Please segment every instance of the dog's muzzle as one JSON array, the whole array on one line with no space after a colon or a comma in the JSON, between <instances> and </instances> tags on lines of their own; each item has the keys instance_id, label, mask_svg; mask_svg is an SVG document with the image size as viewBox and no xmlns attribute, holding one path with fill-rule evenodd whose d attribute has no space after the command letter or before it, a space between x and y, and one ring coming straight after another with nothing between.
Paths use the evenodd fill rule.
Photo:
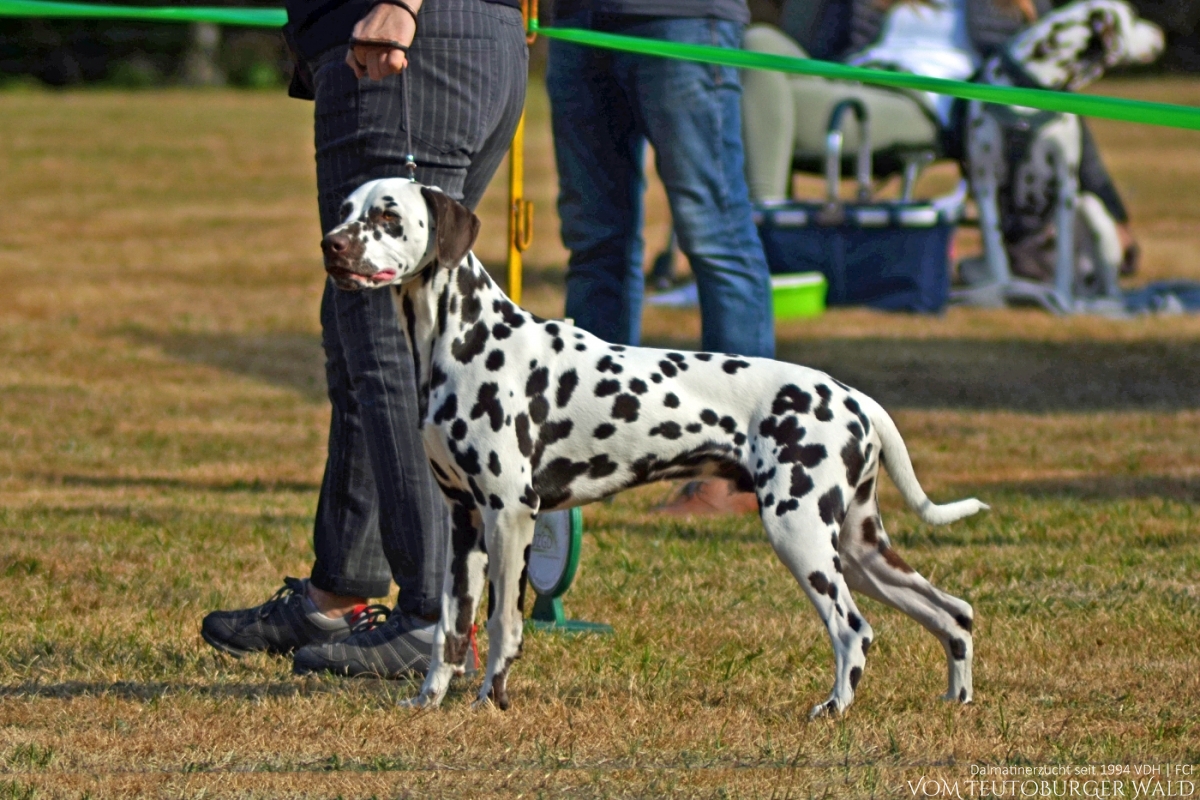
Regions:
<instances>
[{"instance_id":1,"label":"dog's muzzle","mask_svg":"<svg viewBox=\"0 0 1200 800\"><path fill-rule=\"evenodd\" d=\"M368 261L362 257L363 248L360 242L344 233L333 232L324 237L321 243L326 271L338 287L345 290L356 290L375 287L390 283L396 276L396 269L377 269Z\"/></svg>"}]
</instances>

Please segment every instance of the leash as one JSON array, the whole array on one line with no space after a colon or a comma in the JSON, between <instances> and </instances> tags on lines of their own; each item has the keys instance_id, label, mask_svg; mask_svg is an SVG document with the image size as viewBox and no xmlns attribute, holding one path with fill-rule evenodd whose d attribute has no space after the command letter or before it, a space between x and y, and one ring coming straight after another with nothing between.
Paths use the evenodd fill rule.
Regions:
<instances>
[{"instance_id":1,"label":"leash","mask_svg":"<svg viewBox=\"0 0 1200 800\"><path fill-rule=\"evenodd\" d=\"M412 140L410 97L408 74L408 63L401 71L401 79L403 99L403 122L406 134L406 144L405 167L410 181L416 183L416 164ZM384 47L398 50L404 54L407 62L409 47L395 40L373 39L360 39L351 35L348 44L352 54L355 46L376 47ZM404 0L373 0L372 9L379 5L390 5L400 8L411 16L415 27L418 21L417 12Z\"/></svg>"}]
</instances>

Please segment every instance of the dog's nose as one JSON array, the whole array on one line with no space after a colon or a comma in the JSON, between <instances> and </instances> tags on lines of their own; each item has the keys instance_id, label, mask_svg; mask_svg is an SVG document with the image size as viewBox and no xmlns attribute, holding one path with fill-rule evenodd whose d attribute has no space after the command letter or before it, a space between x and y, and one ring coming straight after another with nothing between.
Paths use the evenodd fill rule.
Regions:
<instances>
[{"instance_id":1,"label":"dog's nose","mask_svg":"<svg viewBox=\"0 0 1200 800\"><path fill-rule=\"evenodd\" d=\"M329 234L323 238L321 245L321 249L326 256L340 256L345 254L348 250L350 245L350 238L344 234Z\"/></svg>"}]
</instances>

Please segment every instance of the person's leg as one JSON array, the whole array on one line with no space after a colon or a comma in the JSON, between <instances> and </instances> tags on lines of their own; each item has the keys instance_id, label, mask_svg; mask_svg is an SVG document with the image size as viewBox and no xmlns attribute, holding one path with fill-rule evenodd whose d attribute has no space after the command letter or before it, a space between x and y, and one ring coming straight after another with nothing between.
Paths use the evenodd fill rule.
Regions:
<instances>
[{"instance_id":1,"label":"person's leg","mask_svg":"<svg viewBox=\"0 0 1200 800\"><path fill-rule=\"evenodd\" d=\"M697 278L702 320L702 349L768 358L774 356L774 334L769 275L753 218L744 173L741 136L740 87L736 69L639 56L621 56L620 75L636 94L637 113L655 152L657 168L666 189L679 242ZM736 48L740 42L741 25L715 19L661 19L639 25L629 33L684 42Z\"/></svg>"},{"instance_id":2,"label":"person's leg","mask_svg":"<svg viewBox=\"0 0 1200 800\"><path fill-rule=\"evenodd\" d=\"M547 78L559 187L558 207L563 245L570 251L566 281L565 313L580 327L614 344L636 344L640 337L643 244L641 236L644 139L636 132L627 99L612 74L613 55L607 51L551 40Z\"/></svg>"},{"instance_id":3,"label":"person's leg","mask_svg":"<svg viewBox=\"0 0 1200 800\"><path fill-rule=\"evenodd\" d=\"M296 671L330 670L346 674L393 674L406 669L422 669L427 662L434 632L431 623L440 614L442 585L449 534L446 507L430 472L420 438L416 382L412 361L397 324L389 292L336 292L339 323L379 499L382 549L400 588L395 613L385 625L359 633L343 643L301 649L296 656ZM523 104L527 53L518 11L464 0L443 3L422 13L421 35L411 49L408 79L417 179L473 206L478 203L511 138ZM359 172L331 182L330 210L365 179L401 174L407 146L403 115L403 79L397 76L380 82L356 81L354 110L358 120L356 136L317 150L319 162L343 149L354 153Z\"/></svg>"}]
</instances>

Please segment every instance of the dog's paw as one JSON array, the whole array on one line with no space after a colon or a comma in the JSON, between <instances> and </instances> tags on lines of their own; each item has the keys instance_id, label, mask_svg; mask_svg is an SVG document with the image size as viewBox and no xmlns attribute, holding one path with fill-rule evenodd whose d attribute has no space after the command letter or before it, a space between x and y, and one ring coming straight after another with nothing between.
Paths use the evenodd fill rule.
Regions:
<instances>
[{"instance_id":1,"label":"dog's paw","mask_svg":"<svg viewBox=\"0 0 1200 800\"><path fill-rule=\"evenodd\" d=\"M403 699L397 701L397 706L401 708L418 709L429 709L438 707L441 703L437 698L431 697L422 692L415 697Z\"/></svg>"},{"instance_id":2,"label":"dog's paw","mask_svg":"<svg viewBox=\"0 0 1200 800\"><path fill-rule=\"evenodd\" d=\"M815 720L822 717L828 717L832 718L838 716L841 710L839 708L836 700L832 698L824 702L813 707L809 716L809 720Z\"/></svg>"},{"instance_id":3,"label":"dog's paw","mask_svg":"<svg viewBox=\"0 0 1200 800\"><path fill-rule=\"evenodd\" d=\"M964 688L955 693L950 691L940 696L940 699L946 702L951 702L966 705L973 703L973 693Z\"/></svg>"}]
</instances>

